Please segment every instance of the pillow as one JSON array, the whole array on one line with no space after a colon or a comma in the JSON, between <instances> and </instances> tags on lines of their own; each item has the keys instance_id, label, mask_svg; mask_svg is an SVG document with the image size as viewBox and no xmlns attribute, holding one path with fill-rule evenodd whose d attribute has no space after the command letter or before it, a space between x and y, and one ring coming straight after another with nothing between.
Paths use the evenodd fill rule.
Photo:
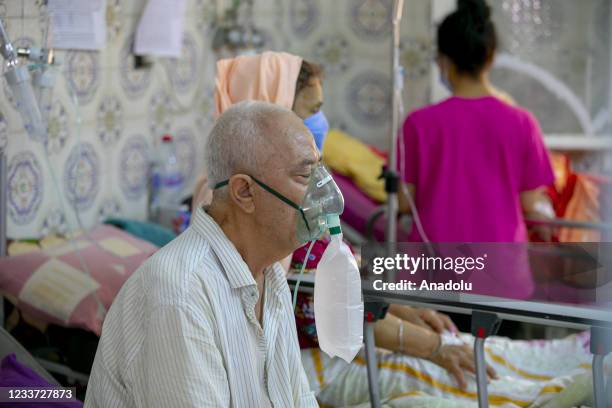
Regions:
<instances>
[{"instance_id":1,"label":"pillow","mask_svg":"<svg viewBox=\"0 0 612 408\"><path fill-rule=\"evenodd\" d=\"M385 202L387 197L384 188L384 180L379 179L385 159L376 154L364 143L351 136L336 129L331 129L327 137L322 151L324 162L333 170L352 179L355 184L366 194L375 201L380 202Z\"/></svg>"},{"instance_id":2,"label":"pillow","mask_svg":"<svg viewBox=\"0 0 612 408\"><path fill-rule=\"evenodd\" d=\"M164 246L175 238L176 238L176 234L169 229L158 224L154 223L121 218L108 218L104 223L117 227L136 237L151 243L159 247L163 247Z\"/></svg>"},{"instance_id":3,"label":"pillow","mask_svg":"<svg viewBox=\"0 0 612 408\"><path fill-rule=\"evenodd\" d=\"M49 383L30 368L18 362L14 353L5 356L0 365L0 387L8 387L16 389L23 387L36 387L48 389L58 389L60 388ZM83 408L83 403L77 400L73 401L60 402L50 401L48 403L38 402L27 402L22 400L18 404L12 403L0 403L0 407L17 406L21 408Z\"/></svg>"},{"instance_id":4,"label":"pillow","mask_svg":"<svg viewBox=\"0 0 612 408\"><path fill-rule=\"evenodd\" d=\"M32 318L47 323L52 323L67 327L76 327L92 331L99 336L104 317L121 286L144 261L157 250L156 246L132 236L110 225L100 225L87 234L76 235L71 241L60 241L41 249L19 255L0 258L0 291L23 312Z\"/></svg>"}]
</instances>

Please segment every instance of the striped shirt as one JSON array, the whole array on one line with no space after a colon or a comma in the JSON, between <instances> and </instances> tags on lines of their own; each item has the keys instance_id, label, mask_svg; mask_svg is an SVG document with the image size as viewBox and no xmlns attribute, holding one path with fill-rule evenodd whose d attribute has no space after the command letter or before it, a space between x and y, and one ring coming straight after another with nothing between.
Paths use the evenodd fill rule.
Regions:
<instances>
[{"instance_id":1,"label":"striped shirt","mask_svg":"<svg viewBox=\"0 0 612 408\"><path fill-rule=\"evenodd\" d=\"M248 267L216 222L202 210L197 209L190 228L144 263L125 284L113 303L105 320L87 391L85 406L105 408L140 407L319 407L310 389L301 361L289 290L283 269L276 263L264 271L263 327L256 318L255 308L259 295L256 283Z\"/></svg>"}]
</instances>

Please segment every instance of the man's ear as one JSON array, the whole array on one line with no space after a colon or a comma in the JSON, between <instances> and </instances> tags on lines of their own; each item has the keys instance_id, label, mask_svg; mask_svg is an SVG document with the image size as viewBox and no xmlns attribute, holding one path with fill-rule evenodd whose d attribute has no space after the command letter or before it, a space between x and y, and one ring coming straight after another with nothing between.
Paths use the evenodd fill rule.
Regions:
<instances>
[{"instance_id":1,"label":"man's ear","mask_svg":"<svg viewBox=\"0 0 612 408\"><path fill-rule=\"evenodd\" d=\"M247 213L252 213L255 209L253 197L253 181L250 176L238 174L229 178L228 189L232 202Z\"/></svg>"}]
</instances>

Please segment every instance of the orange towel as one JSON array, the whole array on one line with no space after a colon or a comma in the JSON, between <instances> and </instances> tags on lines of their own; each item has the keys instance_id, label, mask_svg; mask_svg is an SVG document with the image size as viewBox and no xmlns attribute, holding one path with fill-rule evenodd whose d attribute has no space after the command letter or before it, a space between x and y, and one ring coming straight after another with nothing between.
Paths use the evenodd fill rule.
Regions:
<instances>
[{"instance_id":1,"label":"orange towel","mask_svg":"<svg viewBox=\"0 0 612 408\"><path fill-rule=\"evenodd\" d=\"M253 100L271 102L292 110L294 100L297 80L302 63L302 58L287 53L273 52L265 52L261 54L250 56L241 56L234 58L217 61L217 72L215 98L217 116L235 103L246 100Z\"/></svg>"}]
</instances>

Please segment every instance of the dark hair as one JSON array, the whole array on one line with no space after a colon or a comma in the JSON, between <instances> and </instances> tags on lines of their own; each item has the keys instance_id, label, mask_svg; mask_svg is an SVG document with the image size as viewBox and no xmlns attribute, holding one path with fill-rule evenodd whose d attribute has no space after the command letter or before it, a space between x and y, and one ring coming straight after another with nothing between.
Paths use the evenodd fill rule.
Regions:
<instances>
[{"instance_id":1,"label":"dark hair","mask_svg":"<svg viewBox=\"0 0 612 408\"><path fill-rule=\"evenodd\" d=\"M450 58L460 72L472 75L478 75L493 56L497 47L497 36L495 26L491 18L490 8L485 0L458 0L458 9L446 17L438 28L437 35L438 52Z\"/></svg>"},{"instance_id":2,"label":"dark hair","mask_svg":"<svg viewBox=\"0 0 612 408\"><path fill-rule=\"evenodd\" d=\"M297 78L295 94L297 95L301 90L310 85L311 81L316 78L322 79L323 73L321 67L318 65L305 60L303 60L301 66L300 71Z\"/></svg>"}]
</instances>

